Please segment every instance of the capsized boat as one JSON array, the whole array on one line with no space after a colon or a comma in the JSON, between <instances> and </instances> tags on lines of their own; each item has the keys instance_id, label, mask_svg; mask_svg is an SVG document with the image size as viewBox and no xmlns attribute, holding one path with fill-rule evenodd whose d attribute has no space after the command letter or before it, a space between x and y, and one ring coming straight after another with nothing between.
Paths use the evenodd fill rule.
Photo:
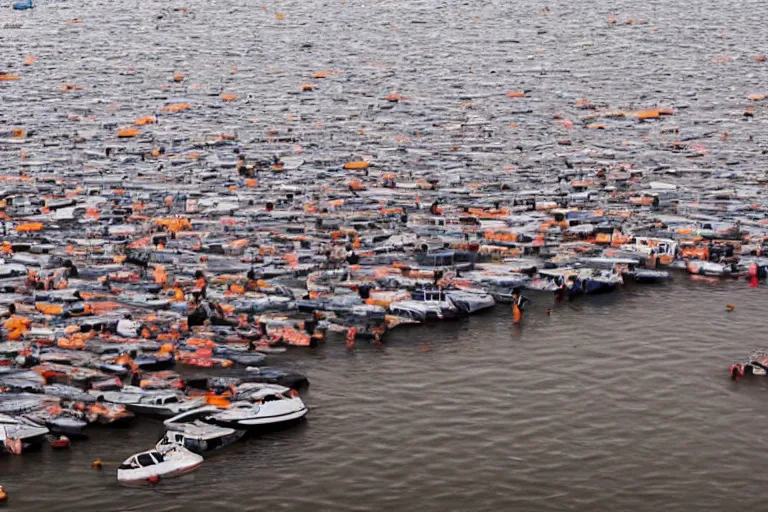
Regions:
<instances>
[{"instance_id":1,"label":"capsized boat","mask_svg":"<svg viewBox=\"0 0 768 512\"><path fill-rule=\"evenodd\" d=\"M133 485L158 482L162 478L168 478L177 477L197 469L203 462L203 457L179 445L172 444L163 446L161 450L152 450L136 454L128 458L117 468L117 482L128 485Z\"/></svg>"}]
</instances>

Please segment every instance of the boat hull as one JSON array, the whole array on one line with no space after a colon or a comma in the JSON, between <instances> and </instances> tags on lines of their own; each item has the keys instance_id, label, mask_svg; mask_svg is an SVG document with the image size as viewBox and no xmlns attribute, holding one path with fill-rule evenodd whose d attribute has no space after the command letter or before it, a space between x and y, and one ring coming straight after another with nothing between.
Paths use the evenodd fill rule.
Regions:
<instances>
[{"instance_id":1,"label":"boat hull","mask_svg":"<svg viewBox=\"0 0 768 512\"><path fill-rule=\"evenodd\" d=\"M241 429L246 429L251 430L271 427L279 425L283 425L296 422L304 418L309 411L306 407L299 410L279 415L227 420L221 420L217 418L212 418L212 422L220 426Z\"/></svg>"}]
</instances>

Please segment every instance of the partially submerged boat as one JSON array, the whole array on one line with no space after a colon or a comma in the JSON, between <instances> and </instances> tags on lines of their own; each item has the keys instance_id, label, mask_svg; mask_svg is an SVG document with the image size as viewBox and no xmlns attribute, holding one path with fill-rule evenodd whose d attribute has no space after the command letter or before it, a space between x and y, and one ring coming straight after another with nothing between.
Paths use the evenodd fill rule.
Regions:
<instances>
[{"instance_id":1,"label":"partially submerged boat","mask_svg":"<svg viewBox=\"0 0 768 512\"><path fill-rule=\"evenodd\" d=\"M203 457L177 444L163 445L161 450L151 450L135 454L128 458L117 469L117 479L120 484L134 485L150 483L157 483L160 479L177 477L197 469L203 462Z\"/></svg>"}]
</instances>

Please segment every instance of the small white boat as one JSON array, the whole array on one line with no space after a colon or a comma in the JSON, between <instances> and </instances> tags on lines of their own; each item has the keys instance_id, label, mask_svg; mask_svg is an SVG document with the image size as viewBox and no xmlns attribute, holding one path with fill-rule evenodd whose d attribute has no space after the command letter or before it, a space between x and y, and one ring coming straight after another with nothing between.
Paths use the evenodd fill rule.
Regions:
<instances>
[{"instance_id":1,"label":"small white boat","mask_svg":"<svg viewBox=\"0 0 768 512\"><path fill-rule=\"evenodd\" d=\"M124 461L117 471L118 483L127 484L157 483L161 478L170 478L179 476L192 471L199 467L203 461L203 457L179 445L172 444L163 446L162 450L152 450L135 454Z\"/></svg>"},{"instance_id":2,"label":"small white boat","mask_svg":"<svg viewBox=\"0 0 768 512\"><path fill-rule=\"evenodd\" d=\"M201 454L205 452L217 450L234 443L244 436L245 431L222 427L207 422L205 419L221 410L215 406L204 406L181 414L164 421L167 431L156 447L158 450L171 444L180 445L195 453Z\"/></svg>"}]
</instances>

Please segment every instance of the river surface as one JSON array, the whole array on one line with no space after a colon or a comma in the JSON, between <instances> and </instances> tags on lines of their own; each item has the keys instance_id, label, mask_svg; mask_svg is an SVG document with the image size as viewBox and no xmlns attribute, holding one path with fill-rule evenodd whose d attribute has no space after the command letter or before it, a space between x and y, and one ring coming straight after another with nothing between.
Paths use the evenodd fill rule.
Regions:
<instances>
[{"instance_id":1,"label":"river surface","mask_svg":"<svg viewBox=\"0 0 768 512\"><path fill-rule=\"evenodd\" d=\"M754 380L735 383L728 378L728 366L761 346L765 306L764 292L738 280L720 283L694 282L680 274L675 284L626 288L616 293L552 305L549 295L536 295L522 327L513 326L506 306L462 321L392 331L383 349L362 342L350 353L337 338L314 351L290 357L312 382L305 399L312 409L307 421L295 428L251 438L209 458L196 473L147 489L123 489L115 483L115 463L147 446L162 433L161 423L142 418L134 428L123 430L92 430L91 438L64 452L45 451L0 459L2 482L12 493L11 510L211 510L428 510L724 510L736 505L759 511L764 501L758 490L764 482L758 456L765 447L766 399L767 382ZM104 460L104 471L91 470L92 460Z\"/></svg>"},{"instance_id":2,"label":"river surface","mask_svg":"<svg viewBox=\"0 0 768 512\"><path fill-rule=\"evenodd\" d=\"M21 81L0 83L0 120L6 126L68 136L77 131L87 142L29 149L29 159L73 158L69 170L82 164L79 150L116 143L100 135L171 102L190 101L196 108L178 117L160 116L156 136L180 141L198 134L237 131L244 142L294 122L305 153L337 163L356 155L379 155L387 147L413 168L447 162L467 180L515 166L546 173L556 139L567 137L584 150L612 151L620 160L688 167L690 155L660 151L673 129L708 148L702 164L741 170L765 169L765 120L742 118L748 93L767 92L768 71L753 58L768 51L767 11L764 0L618 1L278 1L40 1L31 13L0 9L0 59L6 70L21 72ZM0 459L0 481L11 496L7 510L423 510L765 510L762 456L766 447L768 381L731 382L727 367L764 345L765 289L750 289L745 281L695 281L679 273L673 283L659 286L629 286L616 293L552 305L552 297L538 294L521 327L513 327L507 306L462 321L397 329L388 335L383 349L362 342L350 353L338 337L313 350L295 350L270 362L306 373L312 384L304 399L313 411L298 427L251 438L209 458L196 473L146 489L126 489L116 485L115 465L137 451L149 448L162 432L161 423L142 418L126 430L92 429L90 439L60 453L49 450ZM617 108L675 107L681 110L665 125L616 124L615 129L571 131L553 121L553 114L579 116L574 103L582 98ZM460 165L435 149L484 143L499 145L496 152L459 150L466 158ZM322 70L343 71L322 81L313 95L301 95L298 87ZM394 107L381 99L393 91L411 99ZM16 168L17 154L0 155L0 168ZM238 102L222 104L219 93L237 94ZM35 65L22 69L20 63L29 54L38 57ZM185 84L167 84L178 71L186 74ZM523 101L505 97L508 92L525 90ZM463 130L442 131L452 122L465 123ZM103 472L90 468L96 458L104 461ZM59 92L68 83L84 89Z\"/></svg>"}]
</instances>

